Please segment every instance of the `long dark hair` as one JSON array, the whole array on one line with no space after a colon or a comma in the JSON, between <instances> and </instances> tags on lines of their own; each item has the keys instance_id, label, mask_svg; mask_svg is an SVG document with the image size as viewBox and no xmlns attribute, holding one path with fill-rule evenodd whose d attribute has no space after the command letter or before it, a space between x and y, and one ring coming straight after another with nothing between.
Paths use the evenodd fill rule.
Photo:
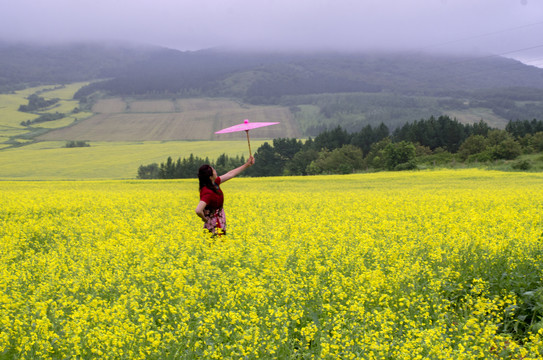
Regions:
<instances>
[{"instance_id":1,"label":"long dark hair","mask_svg":"<svg viewBox=\"0 0 543 360\"><path fill-rule=\"evenodd\" d=\"M199 188L200 192L204 187L206 187L217 193L218 193L218 191L216 187L212 182L211 178L209 178L213 176L213 169L210 165L206 164L205 164L200 167L198 172L199 184Z\"/></svg>"}]
</instances>

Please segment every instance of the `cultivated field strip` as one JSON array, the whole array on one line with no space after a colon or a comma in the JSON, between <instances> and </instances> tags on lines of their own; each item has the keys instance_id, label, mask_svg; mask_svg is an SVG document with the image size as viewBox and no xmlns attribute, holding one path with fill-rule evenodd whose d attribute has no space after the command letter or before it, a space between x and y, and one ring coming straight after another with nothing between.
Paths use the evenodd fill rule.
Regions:
<instances>
[{"instance_id":1,"label":"cultivated field strip","mask_svg":"<svg viewBox=\"0 0 543 360\"><path fill-rule=\"evenodd\" d=\"M219 99L191 99L165 100L127 101L118 98L101 100L92 108L96 115L71 126L52 131L39 137L40 140L77 140L100 141L189 140L237 140L243 138L245 134L230 134L214 135L215 131L240 123L245 119L255 122L280 122L281 124L272 127L260 129L251 133L251 138L270 139L282 137L299 137L300 133L288 108L276 106L252 106L242 105L234 101Z\"/></svg>"}]
</instances>

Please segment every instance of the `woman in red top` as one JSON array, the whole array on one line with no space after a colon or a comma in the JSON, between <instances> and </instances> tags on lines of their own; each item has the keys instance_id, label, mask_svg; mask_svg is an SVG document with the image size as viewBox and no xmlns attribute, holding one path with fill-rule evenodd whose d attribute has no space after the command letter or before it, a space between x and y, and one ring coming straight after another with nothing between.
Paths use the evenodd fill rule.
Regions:
<instances>
[{"instance_id":1,"label":"woman in red top","mask_svg":"<svg viewBox=\"0 0 543 360\"><path fill-rule=\"evenodd\" d=\"M214 168L207 164L201 166L198 173L200 193L200 201L196 209L196 213L204 222L204 228L208 230L215 235L226 234L226 225L224 209L223 208L224 196L219 185L236 176L246 169L254 164L254 159L251 155L246 163L238 168L234 169L219 177Z\"/></svg>"}]
</instances>

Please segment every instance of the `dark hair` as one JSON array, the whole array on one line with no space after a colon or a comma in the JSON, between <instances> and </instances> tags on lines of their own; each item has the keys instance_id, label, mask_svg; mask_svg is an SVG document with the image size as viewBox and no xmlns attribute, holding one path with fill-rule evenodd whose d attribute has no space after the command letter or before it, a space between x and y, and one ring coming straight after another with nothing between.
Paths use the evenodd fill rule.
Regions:
<instances>
[{"instance_id":1,"label":"dark hair","mask_svg":"<svg viewBox=\"0 0 543 360\"><path fill-rule=\"evenodd\" d=\"M210 165L206 164L205 164L200 167L198 172L199 184L199 190L202 190L203 187L206 187L217 193L219 193L218 192L215 185L213 184L211 179L209 178L213 176L213 169Z\"/></svg>"}]
</instances>

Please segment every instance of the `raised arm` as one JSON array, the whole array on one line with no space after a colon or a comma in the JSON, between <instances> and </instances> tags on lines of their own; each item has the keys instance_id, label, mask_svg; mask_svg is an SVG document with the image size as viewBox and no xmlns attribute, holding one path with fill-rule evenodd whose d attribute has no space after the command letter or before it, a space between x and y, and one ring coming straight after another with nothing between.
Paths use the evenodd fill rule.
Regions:
<instances>
[{"instance_id":1,"label":"raised arm","mask_svg":"<svg viewBox=\"0 0 543 360\"><path fill-rule=\"evenodd\" d=\"M221 183L222 183L238 175L242 172L247 168L253 165L255 161L253 156L250 156L245 164L244 164L239 167L232 170L221 176L220 177Z\"/></svg>"}]
</instances>

